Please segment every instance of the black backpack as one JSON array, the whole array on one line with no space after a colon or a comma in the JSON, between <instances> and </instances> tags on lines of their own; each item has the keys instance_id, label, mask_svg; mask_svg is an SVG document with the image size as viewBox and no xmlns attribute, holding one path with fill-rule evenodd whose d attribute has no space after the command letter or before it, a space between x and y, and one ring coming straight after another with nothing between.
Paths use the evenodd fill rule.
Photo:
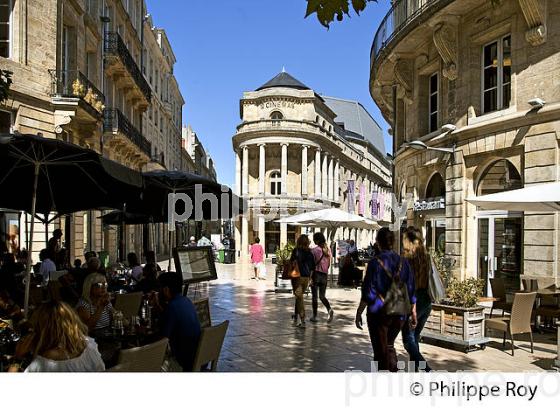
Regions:
<instances>
[{"instance_id":1,"label":"black backpack","mask_svg":"<svg viewBox=\"0 0 560 410\"><path fill-rule=\"evenodd\" d=\"M386 273L391 279L391 285L384 298L384 303L383 310L385 314L392 316L405 316L410 314L412 309L406 285L400 278L400 273L402 266L402 258L400 261L396 273L393 275L384 265L380 258L376 258L379 264Z\"/></svg>"}]
</instances>

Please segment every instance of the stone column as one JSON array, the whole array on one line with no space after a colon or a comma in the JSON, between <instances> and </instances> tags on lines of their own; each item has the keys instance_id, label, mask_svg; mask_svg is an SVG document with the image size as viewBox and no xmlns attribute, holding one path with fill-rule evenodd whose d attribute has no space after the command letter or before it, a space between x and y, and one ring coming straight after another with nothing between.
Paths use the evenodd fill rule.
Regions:
<instances>
[{"instance_id":1,"label":"stone column","mask_svg":"<svg viewBox=\"0 0 560 410\"><path fill-rule=\"evenodd\" d=\"M334 201L338 202L340 199L339 191L340 185L340 165L339 160L336 160L334 170Z\"/></svg>"},{"instance_id":2,"label":"stone column","mask_svg":"<svg viewBox=\"0 0 560 410\"><path fill-rule=\"evenodd\" d=\"M316 148L315 157L315 187L314 194L316 198L322 197L321 196L321 164L320 166L321 158L321 150L320 148Z\"/></svg>"},{"instance_id":3,"label":"stone column","mask_svg":"<svg viewBox=\"0 0 560 410\"><path fill-rule=\"evenodd\" d=\"M242 239L241 218L240 218L234 223L235 229L235 248L237 252L236 259L237 260L242 254Z\"/></svg>"},{"instance_id":4,"label":"stone column","mask_svg":"<svg viewBox=\"0 0 560 410\"><path fill-rule=\"evenodd\" d=\"M334 200L334 157L330 156L329 158L328 165L328 199L330 200Z\"/></svg>"},{"instance_id":5,"label":"stone column","mask_svg":"<svg viewBox=\"0 0 560 410\"><path fill-rule=\"evenodd\" d=\"M242 167L241 156L239 151L238 149L235 153L236 157L236 171L235 178L236 176L235 183L235 194L239 196L241 195L242 185L241 177Z\"/></svg>"},{"instance_id":6,"label":"stone column","mask_svg":"<svg viewBox=\"0 0 560 410\"><path fill-rule=\"evenodd\" d=\"M242 193L241 191L242 196L246 196L249 192L249 150L248 146L244 146L243 149L242 175Z\"/></svg>"},{"instance_id":7,"label":"stone column","mask_svg":"<svg viewBox=\"0 0 560 410\"><path fill-rule=\"evenodd\" d=\"M324 199L328 198L328 154L324 153L322 160L322 166L321 173L322 181L321 188L322 196Z\"/></svg>"},{"instance_id":8,"label":"stone column","mask_svg":"<svg viewBox=\"0 0 560 410\"><path fill-rule=\"evenodd\" d=\"M307 197L308 193L307 185L308 181L307 182L308 176L307 164L308 146L303 144L302 149L301 176L301 194L303 197Z\"/></svg>"},{"instance_id":9,"label":"stone column","mask_svg":"<svg viewBox=\"0 0 560 410\"><path fill-rule=\"evenodd\" d=\"M248 255L249 242L248 239L248 228L249 224L248 217L244 215L241 218L241 223L242 227L241 232L241 257L246 258Z\"/></svg>"},{"instance_id":10,"label":"stone column","mask_svg":"<svg viewBox=\"0 0 560 410\"><path fill-rule=\"evenodd\" d=\"M289 144L285 143L282 143L281 146L281 194L283 195L287 195L287 184L288 164L288 157L287 159L288 152L288 148Z\"/></svg>"},{"instance_id":11,"label":"stone column","mask_svg":"<svg viewBox=\"0 0 560 410\"><path fill-rule=\"evenodd\" d=\"M258 236L260 240L260 244L261 244L266 253L265 229L265 220L264 216L260 215L258 218Z\"/></svg>"},{"instance_id":12,"label":"stone column","mask_svg":"<svg viewBox=\"0 0 560 410\"><path fill-rule=\"evenodd\" d=\"M284 247L287 243L287 224L285 223L281 223L280 226L280 247Z\"/></svg>"},{"instance_id":13,"label":"stone column","mask_svg":"<svg viewBox=\"0 0 560 410\"><path fill-rule=\"evenodd\" d=\"M265 145L267 145L263 143L258 145L259 147L259 194L264 196L265 192L265 176L266 168L265 163L266 159L266 150Z\"/></svg>"}]
</instances>

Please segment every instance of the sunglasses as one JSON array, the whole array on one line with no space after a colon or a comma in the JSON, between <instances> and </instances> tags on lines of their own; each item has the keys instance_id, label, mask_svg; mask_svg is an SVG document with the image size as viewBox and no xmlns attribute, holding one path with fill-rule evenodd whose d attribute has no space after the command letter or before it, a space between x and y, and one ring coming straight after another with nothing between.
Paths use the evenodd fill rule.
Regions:
<instances>
[{"instance_id":1,"label":"sunglasses","mask_svg":"<svg viewBox=\"0 0 560 410\"><path fill-rule=\"evenodd\" d=\"M98 288L107 288L108 286L108 284L106 283L97 283L93 284L93 287Z\"/></svg>"}]
</instances>

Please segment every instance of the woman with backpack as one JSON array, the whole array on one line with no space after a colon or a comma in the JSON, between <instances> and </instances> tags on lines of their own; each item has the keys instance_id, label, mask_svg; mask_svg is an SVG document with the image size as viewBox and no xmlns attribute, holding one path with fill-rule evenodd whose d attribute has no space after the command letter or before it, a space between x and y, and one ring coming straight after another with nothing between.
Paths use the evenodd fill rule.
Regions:
<instances>
[{"instance_id":1,"label":"woman with backpack","mask_svg":"<svg viewBox=\"0 0 560 410\"><path fill-rule=\"evenodd\" d=\"M397 358L394 343L403 326L406 318L410 315L410 322L405 325L414 328L417 322L415 288L414 276L406 259L401 257L393 251L394 241L394 233L387 228L381 228L377 234L376 240L380 251L378 255L369 262L365 278L362 287L362 298L356 314L356 326L362 330L362 313L367 307L367 323L374 354L374 360L378 365L378 370L397 371Z\"/></svg>"},{"instance_id":2,"label":"woman with backpack","mask_svg":"<svg viewBox=\"0 0 560 410\"><path fill-rule=\"evenodd\" d=\"M316 232L313 236L313 241L317 246L312 249L314 260L314 269L312 275L312 282L311 286L312 294L312 302L313 316L311 320L313 322L317 322L318 298L319 298L327 310L328 314L327 323L331 322L333 318L333 311L329 302L326 296L326 291L328 280L328 273L331 261L331 253L325 237L321 232Z\"/></svg>"},{"instance_id":3,"label":"woman with backpack","mask_svg":"<svg viewBox=\"0 0 560 410\"><path fill-rule=\"evenodd\" d=\"M409 263L414 275L416 288L416 300L417 326L413 329L405 325L402 330L402 337L404 346L409 355L411 361L415 363L415 371L421 369L429 372L431 369L427 362L420 352L419 347L419 339L423 328L430 314L432 307L429 291L429 276L431 268L431 262L430 257L424 245L424 241L420 230L414 227L409 227L403 235L403 247L404 251L403 256Z\"/></svg>"},{"instance_id":4,"label":"woman with backpack","mask_svg":"<svg viewBox=\"0 0 560 410\"><path fill-rule=\"evenodd\" d=\"M305 329L305 312L303 296L309 285L311 273L315 265L312 253L309 248L310 242L307 235L300 235L290 258L291 263L296 261L300 276L292 279L292 286L295 299L295 314L293 317L293 325Z\"/></svg>"}]
</instances>

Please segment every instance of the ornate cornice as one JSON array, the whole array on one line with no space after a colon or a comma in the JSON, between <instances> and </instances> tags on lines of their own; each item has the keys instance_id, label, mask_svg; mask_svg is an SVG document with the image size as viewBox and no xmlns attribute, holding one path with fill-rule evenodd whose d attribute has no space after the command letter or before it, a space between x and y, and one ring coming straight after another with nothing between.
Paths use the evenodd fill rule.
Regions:
<instances>
[{"instance_id":1,"label":"ornate cornice","mask_svg":"<svg viewBox=\"0 0 560 410\"><path fill-rule=\"evenodd\" d=\"M547 29L543 15L539 4L539 0L519 0L519 3L526 21L529 28L526 33L526 39L531 45L536 46L542 44L546 41L547 33Z\"/></svg>"},{"instance_id":2,"label":"ornate cornice","mask_svg":"<svg viewBox=\"0 0 560 410\"><path fill-rule=\"evenodd\" d=\"M458 76L457 61L457 28L445 23L442 23L435 28L433 35L433 40L437 50L444 63L442 72L445 77L452 81L456 80Z\"/></svg>"}]
</instances>

